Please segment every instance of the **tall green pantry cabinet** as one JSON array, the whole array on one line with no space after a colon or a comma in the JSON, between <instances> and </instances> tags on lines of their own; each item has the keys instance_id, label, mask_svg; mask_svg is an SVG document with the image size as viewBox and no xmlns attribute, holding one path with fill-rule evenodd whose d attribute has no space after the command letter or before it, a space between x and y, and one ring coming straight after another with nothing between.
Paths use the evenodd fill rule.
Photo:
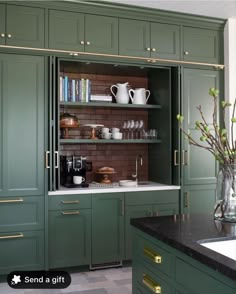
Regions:
<instances>
[{"instance_id":1,"label":"tall green pantry cabinet","mask_svg":"<svg viewBox=\"0 0 236 294\"><path fill-rule=\"evenodd\" d=\"M0 274L6 274L13 270L26 270L44 269L44 128L44 89L45 85L44 76L44 57L13 54L0 54L0 152L0 255L1 259L0 266Z\"/></svg>"}]
</instances>

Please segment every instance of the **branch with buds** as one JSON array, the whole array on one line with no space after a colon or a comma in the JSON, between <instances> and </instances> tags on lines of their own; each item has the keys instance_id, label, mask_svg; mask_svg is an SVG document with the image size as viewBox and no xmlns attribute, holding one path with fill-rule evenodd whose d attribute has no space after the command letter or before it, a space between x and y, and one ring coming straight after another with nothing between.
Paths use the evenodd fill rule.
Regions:
<instances>
[{"instance_id":1,"label":"branch with buds","mask_svg":"<svg viewBox=\"0 0 236 294\"><path fill-rule=\"evenodd\" d=\"M231 106L231 103L224 101L221 102L221 108L223 120L222 127L218 126L217 118L218 106L217 99L219 92L216 88L209 88L209 95L213 97L214 107L212 117L212 124L207 123L203 112L201 106L197 107L201 117L201 121L195 121L195 129L200 131L200 141L208 144L202 144L193 139L190 132L189 134L183 129L182 124L184 117L178 113L177 118L179 122L179 126L185 137L189 142L189 144L205 149L212 153L216 160L217 160L222 164L232 164L236 163L236 143L234 140L234 126L236 122L235 112L236 104L236 98L234 102L231 120L231 128L230 126L231 134L231 141L229 141L229 137L226 129L225 116L226 109ZM209 125L213 125L213 129L211 131Z\"/></svg>"}]
</instances>

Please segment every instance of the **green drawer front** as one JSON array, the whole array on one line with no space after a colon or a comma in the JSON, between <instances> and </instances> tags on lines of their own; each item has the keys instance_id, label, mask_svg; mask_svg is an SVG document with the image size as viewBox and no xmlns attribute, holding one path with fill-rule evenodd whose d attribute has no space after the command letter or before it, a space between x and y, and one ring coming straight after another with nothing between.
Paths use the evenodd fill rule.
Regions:
<instances>
[{"instance_id":1,"label":"green drawer front","mask_svg":"<svg viewBox=\"0 0 236 294\"><path fill-rule=\"evenodd\" d=\"M152 204L171 203L176 203L178 202L179 194L179 190L162 190L160 191L153 191L133 192L125 193L125 201L126 205L135 205Z\"/></svg>"},{"instance_id":2,"label":"green drawer front","mask_svg":"<svg viewBox=\"0 0 236 294\"><path fill-rule=\"evenodd\" d=\"M91 208L91 195L89 194L86 194L82 195L71 195L49 196L49 210L53 210L70 209L74 209Z\"/></svg>"},{"instance_id":3,"label":"green drawer front","mask_svg":"<svg viewBox=\"0 0 236 294\"><path fill-rule=\"evenodd\" d=\"M19 230L36 230L44 228L44 197L35 196L31 197L16 197L0 198L0 232L7 232Z\"/></svg>"},{"instance_id":4,"label":"green drawer front","mask_svg":"<svg viewBox=\"0 0 236 294\"><path fill-rule=\"evenodd\" d=\"M217 279L217 275L219 275L216 271L213 277L203 272L202 269L198 268L195 267L178 258L176 260L176 281L187 289L193 293L206 293L223 294L221 293L227 294L231 294L235 293L235 289L233 292L233 289L226 285L222 283Z\"/></svg>"},{"instance_id":5,"label":"green drawer front","mask_svg":"<svg viewBox=\"0 0 236 294\"><path fill-rule=\"evenodd\" d=\"M0 252L1 256L0 269L0 275L7 274L12 271L25 270L44 270L44 231L22 231L24 232L4 233L0 233Z\"/></svg>"},{"instance_id":6,"label":"green drawer front","mask_svg":"<svg viewBox=\"0 0 236 294\"><path fill-rule=\"evenodd\" d=\"M142 238L138 238L135 240L135 244L137 244L136 251L135 255L139 258L141 258L147 265L152 267L154 271L158 270L169 276L173 276L174 274L174 257L167 251L146 239Z\"/></svg>"},{"instance_id":7,"label":"green drawer front","mask_svg":"<svg viewBox=\"0 0 236 294\"><path fill-rule=\"evenodd\" d=\"M172 290L171 287L168 282L164 279L160 275L155 273L148 267L147 267L140 263L135 263L134 265L136 273L135 275L137 280L137 287L144 293L159 293L172 294Z\"/></svg>"}]
</instances>

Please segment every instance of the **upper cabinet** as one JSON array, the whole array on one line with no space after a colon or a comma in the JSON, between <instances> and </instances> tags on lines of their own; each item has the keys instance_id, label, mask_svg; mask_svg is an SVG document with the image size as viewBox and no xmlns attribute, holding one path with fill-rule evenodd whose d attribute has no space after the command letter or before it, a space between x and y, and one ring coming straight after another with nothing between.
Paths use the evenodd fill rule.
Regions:
<instances>
[{"instance_id":1,"label":"upper cabinet","mask_svg":"<svg viewBox=\"0 0 236 294\"><path fill-rule=\"evenodd\" d=\"M21 6L0 4L0 45L20 46L25 47L44 48L44 8L36 8Z\"/></svg>"},{"instance_id":2,"label":"upper cabinet","mask_svg":"<svg viewBox=\"0 0 236 294\"><path fill-rule=\"evenodd\" d=\"M126 19L119 19L119 55L125 55L150 58L179 59L180 57L180 43L179 39L180 35L179 31L180 29L178 25L166 24L150 22L136 20Z\"/></svg>"},{"instance_id":3,"label":"upper cabinet","mask_svg":"<svg viewBox=\"0 0 236 294\"><path fill-rule=\"evenodd\" d=\"M209 63L220 63L219 40L219 31L189 27L183 27L183 60L186 61L204 62Z\"/></svg>"},{"instance_id":4,"label":"upper cabinet","mask_svg":"<svg viewBox=\"0 0 236 294\"><path fill-rule=\"evenodd\" d=\"M80 51L112 54L118 54L118 19L113 17L84 14L79 13L50 10L49 13L49 48L54 49L59 49Z\"/></svg>"}]
</instances>

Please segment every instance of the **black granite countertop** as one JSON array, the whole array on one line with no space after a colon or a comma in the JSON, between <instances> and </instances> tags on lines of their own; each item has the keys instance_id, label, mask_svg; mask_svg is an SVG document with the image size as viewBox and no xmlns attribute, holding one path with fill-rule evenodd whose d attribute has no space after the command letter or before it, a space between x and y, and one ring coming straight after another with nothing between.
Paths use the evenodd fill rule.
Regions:
<instances>
[{"instance_id":1,"label":"black granite countertop","mask_svg":"<svg viewBox=\"0 0 236 294\"><path fill-rule=\"evenodd\" d=\"M178 250L225 275L236 281L236 261L203 246L199 244L199 240L201 241L218 238L229 239L236 239L236 224L225 223L214 220L212 215L188 214L183 215L167 216L131 219L131 224L138 229Z\"/></svg>"}]
</instances>

